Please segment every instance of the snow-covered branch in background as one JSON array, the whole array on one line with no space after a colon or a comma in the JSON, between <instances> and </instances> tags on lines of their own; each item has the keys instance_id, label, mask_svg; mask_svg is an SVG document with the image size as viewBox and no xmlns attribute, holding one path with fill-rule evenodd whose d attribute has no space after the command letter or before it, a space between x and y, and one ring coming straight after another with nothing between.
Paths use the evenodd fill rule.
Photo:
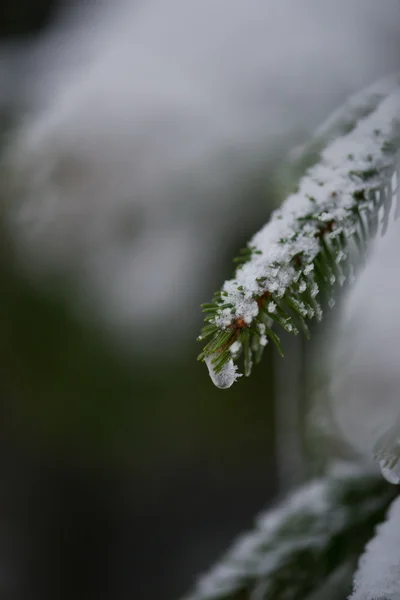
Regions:
<instances>
[{"instance_id":1,"label":"snow-covered branch in background","mask_svg":"<svg viewBox=\"0 0 400 600\"><path fill-rule=\"evenodd\" d=\"M326 477L312 481L302 487L277 507L260 515L253 531L242 536L209 573L200 578L192 593L185 600L235 600L242 597L251 600L280 600L286 598L306 598L309 593L318 588L339 565L357 557L372 534L374 526L381 520L394 492L380 477L355 465L342 463L331 467Z\"/></svg>"},{"instance_id":2,"label":"snow-covered branch in background","mask_svg":"<svg viewBox=\"0 0 400 600\"><path fill-rule=\"evenodd\" d=\"M279 337L271 327L275 324L296 335L300 329L308 336L306 320L314 318L321 319L323 306L326 302L332 307L334 303L333 290L354 278L354 267L364 258L369 243L380 230L384 234L390 221L397 184L396 169L400 106L400 90L398 86L384 98L373 112L356 123L350 132L332 141L322 152L318 164L311 168L300 182L298 191L286 200L263 229L254 236L237 260L239 264L234 279L227 281L211 303L203 305L207 323L200 336L199 341L212 337L198 358L206 361L214 383L223 388L229 387L238 377L235 360L243 353L245 375L250 373L253 361L259 361L266 343L271 340L282 354ZM395 217L400 214L400 202L397 194Z\"/></svg>"}]
</instances>

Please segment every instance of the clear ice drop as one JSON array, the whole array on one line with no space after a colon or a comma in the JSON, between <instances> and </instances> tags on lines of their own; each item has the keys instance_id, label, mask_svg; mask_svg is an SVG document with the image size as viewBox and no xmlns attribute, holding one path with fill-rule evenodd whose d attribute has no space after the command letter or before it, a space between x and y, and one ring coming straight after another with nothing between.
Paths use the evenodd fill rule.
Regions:
<instances>
[{"instance_id":1,"label":"clear ice drop","mask_svg":"<svg viewBox=\"0 0 400 600\"><path fill-rule=\"evenodd\" d=\"M208 368L209 374L215 386L221 389L226 389L232 386L232 385L240 375L237 371L237 368L232 359L229 360L217 374L211 361L215 358L215 354L206 357L205 361Z\"/></svg>"}]
</instances>

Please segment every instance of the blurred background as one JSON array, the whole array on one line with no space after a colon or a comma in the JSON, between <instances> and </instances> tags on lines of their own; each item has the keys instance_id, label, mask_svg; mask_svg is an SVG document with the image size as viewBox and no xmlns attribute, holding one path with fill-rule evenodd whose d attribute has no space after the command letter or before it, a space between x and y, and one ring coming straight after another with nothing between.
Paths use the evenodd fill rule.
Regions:
<instances>
[{"instance_id":1,"label":"blurred background","mask_svg":"<svg viewBox=\"0 0 400 600\"><path fill-rule=\"evenodd\" d=\"M298 416L294 404L283 421L276 399L286 397L286 408L302 382L300 363L289 359L275 368L277 360L270 347L252 377L223 392L213 387L204 366L195 361L200 349L194 341L203 321L199 306L232 274L232 259L295 183L296 169L286 167L285 157L295 145L305 142L314 128L351 93L398 68L400 4L396 1L348 0L273 0L240 2L223 0L100 0L89 2L53 0L3 0L0 7L1 238L0 269L0 397L0 594L2 598L174 599L185 593L199 573L207 569L238 533L251 526L254 516L283 490L302 478L305 469L298 454L285 464Z\"/></svg>"}]
</instances>

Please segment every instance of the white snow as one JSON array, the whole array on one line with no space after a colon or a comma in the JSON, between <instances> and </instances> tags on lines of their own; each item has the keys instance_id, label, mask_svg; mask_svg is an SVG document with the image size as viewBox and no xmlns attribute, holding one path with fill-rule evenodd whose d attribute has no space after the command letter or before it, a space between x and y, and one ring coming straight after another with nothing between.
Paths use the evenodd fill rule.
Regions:
<instances>
[{"instance_id":1,"label":"white snow","mask_svg":"<svg viewBox=\"0 0 400 600\"><path fill-rule=\"evenodd\" d=\"M364 553L361 557L355 579L354 591L349 600L400 600L400 585L399 581L400 565L400 498L396 498L389 510L386 521L378 527L375 537L369 542Z\"/></svg>"}]
</instances>

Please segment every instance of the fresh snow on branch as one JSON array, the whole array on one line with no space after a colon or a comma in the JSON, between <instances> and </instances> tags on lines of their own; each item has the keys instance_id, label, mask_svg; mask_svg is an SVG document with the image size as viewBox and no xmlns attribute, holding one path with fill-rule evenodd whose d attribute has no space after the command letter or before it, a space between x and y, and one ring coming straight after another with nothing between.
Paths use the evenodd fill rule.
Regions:
<instances>
[{"instance_id":1,"label":"fresh snow on branch","mask_svg":"<svg viewBox=\"0 0 400 600\"><path fill-rule=\"evenodd\" d=\"M336 283L341 286L354 278L354 267L366 250L368 243L381 228L382 234L387 228L396 186L396 144L399 128L400 90L398 86L390 90L374 111L354 125L352 131L331 142L321 154L319 163L310 169L300 182L298 192L288 197L280 209L274 212L269 222L252 239L242 253L234 279L227 281L212 303L203 305L207 323L199 339L212 338L198 358L206 359L214 382L221 387L230 387L238 375L232 364L243 351L246 376L250 373L253 359L258 361L268 340L272 340L282 354L279 337L270 328L275 321L286 330L295 334L301 329L308 335L305 319L321 319L324 294L328 294L328 305L333 307L332 289ZM399 214L400 207L398 202L394 213Z\"/></svg>"}]
</instances>

